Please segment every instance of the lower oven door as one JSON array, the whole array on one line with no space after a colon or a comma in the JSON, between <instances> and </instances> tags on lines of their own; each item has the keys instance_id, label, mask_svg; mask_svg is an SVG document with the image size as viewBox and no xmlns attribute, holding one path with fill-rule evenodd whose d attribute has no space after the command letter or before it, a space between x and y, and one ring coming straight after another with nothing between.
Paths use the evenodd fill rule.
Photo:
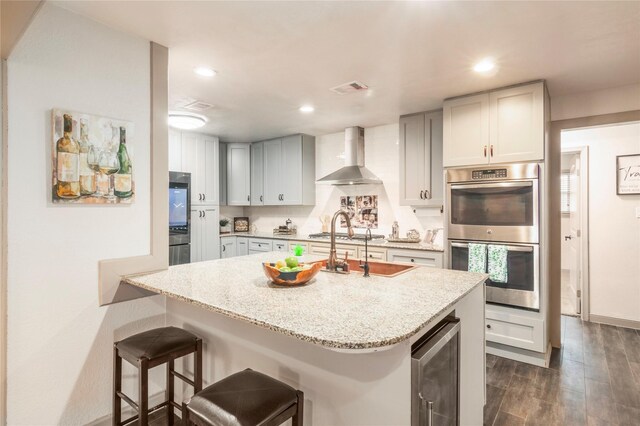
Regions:
<instances>
[{"instance_id":1,"label":"lower oven door","mask_svg":"<svg viewBox=\"0 0 640 426\"><path fill-rule=\"evenodd\" d=\"M538 244L496 244L507 246L507 282L503 283L495 282L489 279L486 288L486 302L534 310L540 310L540 289L539 276L540 272L539 249ZM467 271L469 258L468 244L475 241L449 241L450 268L454 270Z\"/></svg>"}]
</instances>

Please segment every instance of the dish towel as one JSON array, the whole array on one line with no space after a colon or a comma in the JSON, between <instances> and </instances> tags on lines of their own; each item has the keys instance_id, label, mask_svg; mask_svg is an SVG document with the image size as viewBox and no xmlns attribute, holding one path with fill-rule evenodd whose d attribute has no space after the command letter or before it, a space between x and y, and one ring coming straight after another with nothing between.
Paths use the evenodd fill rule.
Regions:
<instances>
[{"instance_id":1,"label":"dish towel","mask_svg":"<svg viewBox=\"0 0 640 426\"><path fill-rule=\"evenodd\" d=\"M487 244L468 243L468 271L471 272L485 273L487 265Z\"/></svg>"},{"instance_id":2,"label":"dish towel","mask_svg":"<svg viewBox=\"0 0 640 426\"><path fill-rule=\"evenodd\" d=\"M488 271L491 281L498 283L506 283L508 279L507 269L508 271L507 262L507 257L508 251L507 246L501 245L488 245L487 249L488 253Z\"/></svg>"}]
</instances>

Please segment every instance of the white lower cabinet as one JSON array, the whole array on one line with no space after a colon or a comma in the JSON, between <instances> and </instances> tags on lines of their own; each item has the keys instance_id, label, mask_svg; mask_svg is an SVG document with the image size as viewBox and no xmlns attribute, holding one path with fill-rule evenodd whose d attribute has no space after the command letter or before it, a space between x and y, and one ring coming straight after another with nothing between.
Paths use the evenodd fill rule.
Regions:
<instances>
[{"instance_id":1,"label":"white lower cabinet","mask_svg":"<svg viewBox=\"0 0 640 426\"><path fill-rule=\"evenodd\" d=\"M488 304L485 311L486 319L486 340L493 342L524 349L543 353L546 349L544 335L544 322L541 318L536 318L515 314L509 311Z\"/></svg>"},{"instance_id":2,"label":"white lower cabinet","mask_svg":"<svg viewBox=\"0 0 640 426\"><path fill-rule=\"evenodd\" d=\"M424 251L416 250L389 249L387 253L387 259L392 262L397 262L414 263L422 266L426 266L438 268L443 268L443 254L439 252Z\"/></svg>"},{"instance_id":3,"label":"white lower cabinet","mask_svg":"<svg viewBox=\"0 0 640 426\"><path fill-rule=\"evenodd\" d=\"M249 238L248 243L249 241L248 254L254 254L264 252L268 252L273 251L273 247L272 240L266 239L261 239Z\"/></svg>"},{"instance_id":4,"label":"white lower cabinet","mask_svg":"<svg viewBox=\"0 0 640 426\"><path fill-rule=\"evenodd\" d=\"M275 251L286 252L290 251L288 249L288 245L287 241L283 240L273 240L272 244L274 252Z\"/></svg>"},{"instance_id":5,"label":"white lower cabinet","mask_svg":"<svg viewBox=\"0 0 640 426\"><path fill-rule=\"evenodd\" d=\"M357 253L359 259L363 259L367 258L371 260L387 261L387 249L375 247L368 247L368 251L364 249L366 248L362 246L358 246Z\"/></svg>"},{"instance_id":6,"label":"white lower cabinet","mask_svg":"<svg viewBox=\"0 0 640 426\"><path fill-rule=\"evenodd\" d=\"M226 237L220 238L220 244L221 258L228 258L236 256L236 246L237 240L235 236L228 236Z\"/></svg>"},{"instance_id":7,"label":"white lower cabinet","mask_svg":"<svg viewBox=\"0 0 640 426\"><path fill-rule=\"evenodd\" d=\"M248 238L246 237L237 237L236 240L236 254L237 256L241 256L248 255Z\"/></svg>"},{"instance_id":8,"label":"white lower cabinet","mask_svg":"<svg viewBox=\"0 0 640 426\"><path fill-rule=\"evenodd\" d=\"M348 258L354 259L357 255L357 246L336 244L336 254L339 259L344 259L346 253L348 254ZM330 252L330 243L314 243L309 243L309 254L325 256L328 256Z\"/></svg>"},{"instance_id":9,"label":"white lower cabinet","mask_svg":"<svg viewBox=\"0 0 640 426\"><path fill-rule=\"evenodd\" d=\"M216 259L220 257L219 234L219 208L216 206L193 206L191 210L191 263Z\"/></svg>"}]
</instances>

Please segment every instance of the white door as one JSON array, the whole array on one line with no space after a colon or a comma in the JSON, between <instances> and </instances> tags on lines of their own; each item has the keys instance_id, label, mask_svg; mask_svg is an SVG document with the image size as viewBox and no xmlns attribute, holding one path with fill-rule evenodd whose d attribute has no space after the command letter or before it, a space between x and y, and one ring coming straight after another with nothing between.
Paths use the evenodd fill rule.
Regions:
<instances>
[{"instance_id":1,"label":"white door","mask_svg":"<svg viewBox=\"0 0 640 426\"><path fill-rule=\"evenodd\" d=\"M424 201L424 186L426 169L425 154L425 114L416 114L400 118L400 142L400 205L421 205Z\"/></svg>"},{"instance_id":2,"label":"white door","mask_svg":"<svg viewBox=\"0 0 640 426\"><path fill-rule=\"evenodd\" d=\"M564 238L570 238L569 245L569 260L570 258L569 282L571 290L575 292L575 309L577 314L581 314L582 264L582 242L580 198L581 197L580 178L580 154L575 154L572 159L569 178L569 235Z\"/></svg>"},{"instance_id":3,"label":"white door","mask_svg":"<svg viewBox=\"0 0 640 426\"><path fill-rule=\"evenodd\" d=\"M544 160L544 84L540 82L491 92L489 96L490 136L489 156L491 163L501 163Z\"/></svg>"},{"instance_id":4,"label":"white door","mask_svg":"<svg viewBox=\"0 0 640 426\"><path fill-rule=\"evenodd\" d=\"M489 94L479 94L445 101L443 108L443 137L444 141L443 152L443 163L445 167L486 164L489 160Z\"/></svg>"},{"instance_id":5,"label":"white door","mask_svg":"<svg viewBox=\"0 0 640 426\"><path fill-rule=\"evenodd\" d=\"M202 209L202 218L200 219L202 224L201 234L202 242L202 251L201 260L211 260L220 258L219 229L219 212L217 207L207 207Z\"/></svg>"},{"instance_id":6,"label":"white door","mask_svg":"<svg viewBox=\"0 0 640 426\"><path fill-rule=\"evenodd\" d=\"M279 205L283 204L281 187L282 159L282 139L275 139L263 142L264 168L263 167L264 205Z\"/></svg>"},{"instance_id":7,"label":"white door","mask_svg":"<svg viewBox=\"0 0 640 426\"><path fill-rule=\"evenodd\" d=\"M264 181L263 176L264 172L263 145L262 141L251 145L251 205L264 205Z\"/></svg>"},{"instance_id":8,"label":"white door","mask_svg":"<svg viewBox=\"0 0 640 426\"><path fill-rule=\"evenodd\" d=\"M246 206L250 205L250 144L241 144L233 143L227 145L227 205L234 206Z\"/></svg>"},{"instance_id":9,"label":"white door","mask_svg":"<svg viewBox=\"0 0 640 426\"><path fill-rule=\"evenodd\" d=\"M191 263L202 261L202 210L195 208L191 208L191 220L190 224L191 232L190 250L191 256Z\"/></svg>"},{"instance_id":10,"label":"white door","mask_svg":"<svg viewBox=\"0 0 640 426\"><path fill-rule=\"evenodd\" d=\"M293 135L282 138L282 147L281 156L283 165L280 178L281 196L281 204L288 205L302 205L302 135Z\"/></svg>"}]
</instances>

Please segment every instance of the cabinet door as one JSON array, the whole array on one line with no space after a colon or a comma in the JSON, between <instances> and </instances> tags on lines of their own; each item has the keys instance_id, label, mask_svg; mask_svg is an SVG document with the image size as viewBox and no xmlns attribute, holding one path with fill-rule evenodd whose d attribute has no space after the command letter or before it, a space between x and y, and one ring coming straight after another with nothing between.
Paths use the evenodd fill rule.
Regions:
<instances>
[{"instance_id":1,"label":"cabinet door","mask_svg":"<svg viewBox=\"0 0 640 426\"><path fill-rule=\"evenodd\" d=\"M303 201L302 198L302 159L302 135L285 136L282 140L281 159L282 157L282 169L280 175L281 204L288 205L301 205Z\"/></svg>"},{"instance_id":2,"label":"cabinet door","mask_svg":"<svg viewBox=\"0 0 640 426\"><path fill-rule=\"evenodd\" d=\"M191 263L198 262L202 260L202 231L203 227L202 222L202 215L201 210L196 208L191 208L191 220L190 224L191 234L190 248L191 258Z\"/></svg>"},{"instance_id":3,"label":"cabinet door","mask_svg":"<svg viewBox=\"0 0 640 426\"><path fill-rule=\"evenodd\" d=\"M233 143L227 145L227 205L236 206L245 206L250 205L250 144L239 144Z\"/></svg>"},{"instance_id":4,"label":"cabinet door","mask_svg":"<svg viewBox=\"0 0 640 426\"><path fill-rule=\"evenodd\" d=\"M251 144L251 205L264 205L264 197L263 190L264 192L263 174L264 172L263 143L261 142Z\"/></svg>"},{"instance_id":5,"label":"cabinet door","mask_svg":"<svg viewBox=\"0 0 640 426\"><path fill-rule=\"evenodd\" d=\"M443 115L442 111L425 114L425 126L430 131L428 148L429 152L428 158L427 169L425 180L425 189L430 192L424 196L427 198L426 205L433 205L442 206L444 198L444 181L443 158Z\"/></svg>"},{"instance_id":6,"label":"cabinet door","mask_svg":"<svg viewBox=\"0 0 640 426\"><path fill-rule=\"evenodd\" d=\"M173 130L169 130L169 151L168 155L169 167L169 171L182 171L182 150L181 133L177 131Z\"/></svg>"},{"instance_id":7,"label":"cabinet door","mask_svg":"<svg viewBox=\"0 0 640 426\"><path fill-rule=\"evenodd\" d=\"M263 167L264 205L279 205L283 204L281 187L282 158L282 139L275 139L263 142L264 168Z\"/></svg>"},{"instance_id":8,"label":"cabinet door","mask_svg":"<svg viewBox=\"0 0 640 426\"><path fill-rule=\"evenodd\" d=\"M232 237L226 237L221 239L221 258L228 258L236 256L236 239Z\"/></svg>"},{"instance_id":9,"label":"cabinet door","mask_svg":"<svg viewBox=\"0 0 640 426\"><path fill-rule=\"evenodd\" d=\"M182 144L181 148L182 156L182 171L184 172L191 173L191 203L196 204L202 202L202 193L198 185L196 176L198 167L197 137L195 134L187 133L182 133Z\"/></svg>"},{"instance_id":10,"label":"cabinet door","mask_svg":"<svg viewBox=\"0 0 640 426\"><path fill-rule=\"evenodd\" d=\"M198 146L199 167L197 172L204 203L209 204L219 204L219 153L218 138L209 136L201 136Z\"/></svg>"},{"instance_id":11,"label":"cabinet door","mask_svg":"<svg viewBox=\"0 0 640 426\"><path fill-rule=\"evenodd\" d=\"M236 242L236 255L239 256L243 256L248 255L248 239L244 237L237 237Z\"/></svg>"},{"instance_id":12,"label":"cabinet door","mask_svg":"<svg viewBox=\"0 0 640 426\"><path fill-rule=\"evenodd\" d=\"M444 146L443 151L444 167L482 164L486 164L489 160L488 156L489 144L489 94L480 94L446 101L444 102L443 115L444 127L443 132Z\"/></svg>"},{"instance_id":13,"label":"cabinet door","mask_svg":"<svg viewBox=\"0 0 640 426\"><path fill-rule=\"evenodd\" d=\"M423 203L424 186L426 170L427 166L425 152L425 115L421 113L400 118L400 133L399 137L400 153L400 205L419 205Z\"/></svg>"},{"instance_id":14,"label":"cabinet door","mask_svg":"<svg viewBox=\"0 0 640 426\"><path fill-rule=\"evenodd\" d=\"M544 156L544 87L542 82L490 92L489 96L490 114L490 163L499 163L543 160Z\"/></svg>"},{"instance_id":15,"label":"cabinet door","mask_svg":"<svg viewBox=\"0 0 640 426\"><path fill-rule=\"evenodd\" d=\"M202 251L201 260L211 260L220 258L219 231L219 211L217 207L207 207L202 209L202 218L199 218L202 224L201 230L202 246Z\"/></svg>"},{"instance_id":16,"label":"cabinet door","mask_svg":"<svg viewBox=\"0 0 640 426\"><path fill-rule=\"evenodd\" d=\"M227 145L224 143L219 143L219 174L218 172L219 180L219 205L227 205Z\"/></svg>"}]
</instances>

